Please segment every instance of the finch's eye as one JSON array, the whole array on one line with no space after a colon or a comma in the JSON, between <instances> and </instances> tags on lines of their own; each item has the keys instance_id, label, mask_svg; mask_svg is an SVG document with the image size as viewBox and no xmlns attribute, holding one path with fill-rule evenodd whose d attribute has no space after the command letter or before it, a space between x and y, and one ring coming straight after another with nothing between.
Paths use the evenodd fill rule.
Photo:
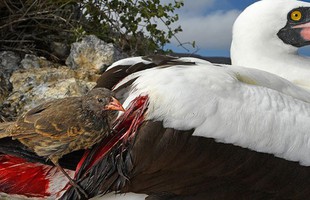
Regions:
<instances>
[{"instance_id":1,"label":"finch's eye","mask_svg":"<svg viewBox=\"0 0 310 200\"><path fill-rule=\"evenodd\" d=\"M100 103L104 102L104 99L100 98L99 98L96 100Z\"/></svg>"}]
</instances>

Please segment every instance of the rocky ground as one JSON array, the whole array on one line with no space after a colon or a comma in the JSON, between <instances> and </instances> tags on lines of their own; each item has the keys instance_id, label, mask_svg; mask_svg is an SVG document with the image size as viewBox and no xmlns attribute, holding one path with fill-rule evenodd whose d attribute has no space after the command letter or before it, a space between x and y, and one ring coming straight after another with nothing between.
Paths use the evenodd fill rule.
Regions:
<instances>
[{"instance_id":1,"label":"rocky ground","mask_svg":"<svg viewBox=\"0 0 310 200\"><path fill-rule=\"evenodd\" d=\"M61 98L71 96L79 96L85 94L94 86L97 79L104 70L112 63L124 57L118 50L114 48L112 44L108 44L102 41L95 36L87 36L80 42L72 43L70 54L66 60L66 65L60 65L49 61L42 57L27 54L22 58L14 52L6 51L0 52L0 122L13 120L20 115L31 108L45 101L57 98Z\"/></svg>"}]
</instances>

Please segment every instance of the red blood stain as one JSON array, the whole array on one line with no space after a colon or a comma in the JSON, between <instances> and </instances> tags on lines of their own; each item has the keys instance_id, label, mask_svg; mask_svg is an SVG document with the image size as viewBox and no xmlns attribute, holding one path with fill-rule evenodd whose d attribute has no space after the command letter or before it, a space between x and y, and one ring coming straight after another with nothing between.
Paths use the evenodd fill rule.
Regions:
<instances>
[{"instance_id":1,"label":"red blood stain","mask_svg":"<svg viewBox=\"0 0 310 200\"><path fill-rule=\"evenodd\" d=\"M49 184L49 180L45 176L52 167L36 163L32 163L20 158L14 156L6 155L0 155L0 191L9 194L17 194L24 195L30 197L40 197L49 196L50 194L48 191Z\"/></svg>"}]
</instances>

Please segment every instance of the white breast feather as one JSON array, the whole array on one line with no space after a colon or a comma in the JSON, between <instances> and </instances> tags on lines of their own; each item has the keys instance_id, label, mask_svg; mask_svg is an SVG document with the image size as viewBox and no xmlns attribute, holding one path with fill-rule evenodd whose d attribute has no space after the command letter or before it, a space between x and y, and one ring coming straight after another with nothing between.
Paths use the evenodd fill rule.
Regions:
<instances>
[{"instance_id":1,"label":"white breast feather","mask_svg":"<svg viewBox=\"0 0 310 200\"><path fill-rule=\"evenodd\" d=\"M152 120L163 121L165 127L169 127L181 130L195 129L194 135L215 138L217 142L230 143L260 152L270 153L287 160L298 161L304 165L310 165L310 106L309 102L310 96L308 92L295 86L288 81L262 71L237 67L219 67L205 63L198 66L177 66L161 69L154 68L137 73L133 76L138 78L135 82L129 96L124 103L126 107L132 99L140 95L147 94L150 99L150 103L146 119ZM255 84L248 84L238 80L239 75L252 79Z\"/></svg>"}]
</instances>

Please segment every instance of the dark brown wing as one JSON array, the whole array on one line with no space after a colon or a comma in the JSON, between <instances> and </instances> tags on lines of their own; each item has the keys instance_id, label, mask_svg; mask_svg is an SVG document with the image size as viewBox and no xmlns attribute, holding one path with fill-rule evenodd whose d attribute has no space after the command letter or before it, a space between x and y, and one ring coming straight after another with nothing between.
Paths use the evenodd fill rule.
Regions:
<instances>
[{"instance_id":1,"label":"dark brown wing","mask_svg":"<svg viewBox=\"0 0 310 200\"><path fill-rule=\"evenodd\" d=\"M301 166L297 163L278 158L268 154L260 153L229 144L222 144L207 138L192 136L192 131L181 131L164 128L161 122L145 122L138 131L135 138L126 145L120 144L111 151L102 161L92 168L89 174L81 176L81 186L92 196L112 191L144 193L149 194L151 199L196 200L206 200L210 199L223 200L232 199L307 199L310 194L310 168ZM61 199L76 199L76 191L72 187Z\"/></svg>"},{"instance_id":2,"label":"dark brown wing","mask_svg":"<svg viewBox=\"0 0 310 200\"><path fill-rule=\"evenodd\" d=\"M20 117L16 123L17 127L16 125L11 131L12 136L17 139L22 138L26 138L33 137L37 135L41 135L45 137L56 138L61 139L70 136L74 136L82 133L80 122L81 122L80 117L81 119L82 111L81 102L80 98L71 97L71 98L60 99L45 103L30 110L24 116Z\"/></svg>"},{"instance_id":3,"label":"dark brown wing","mask_svg":"<svg viewBox=\"0 0 310 200\"><path fill-rule=\"evenodd\" d=\"M105 72L101 75L97 81L95 88L101 87L106 88L111 90L117 83L127 76L135 72L136 72L150 68L157 66L153 63L149 64L138 63L134 65L120 65L113 68Z\"/></svg>"},{"instance_id":4,"label":"dark brown wing","mask_svg":"<svg viewBox=\"0 0 310 200\"><path fill-rule=\"evenodd\" d=\"M152 63L147 64L143 63L138 63L131 65L120 65L116 66L109 70L108 70L101 75L97 81L95 88L100 87L111 89L124 78L129 75L133 73L152 68L161 66L162 67L166 67L180 64L185 65L191 65L195 63L191 62L177 61L178 57L175 57L163 55L152 55L150 56L144 56L143 59Z\"/></svg>"}]
</instances>

